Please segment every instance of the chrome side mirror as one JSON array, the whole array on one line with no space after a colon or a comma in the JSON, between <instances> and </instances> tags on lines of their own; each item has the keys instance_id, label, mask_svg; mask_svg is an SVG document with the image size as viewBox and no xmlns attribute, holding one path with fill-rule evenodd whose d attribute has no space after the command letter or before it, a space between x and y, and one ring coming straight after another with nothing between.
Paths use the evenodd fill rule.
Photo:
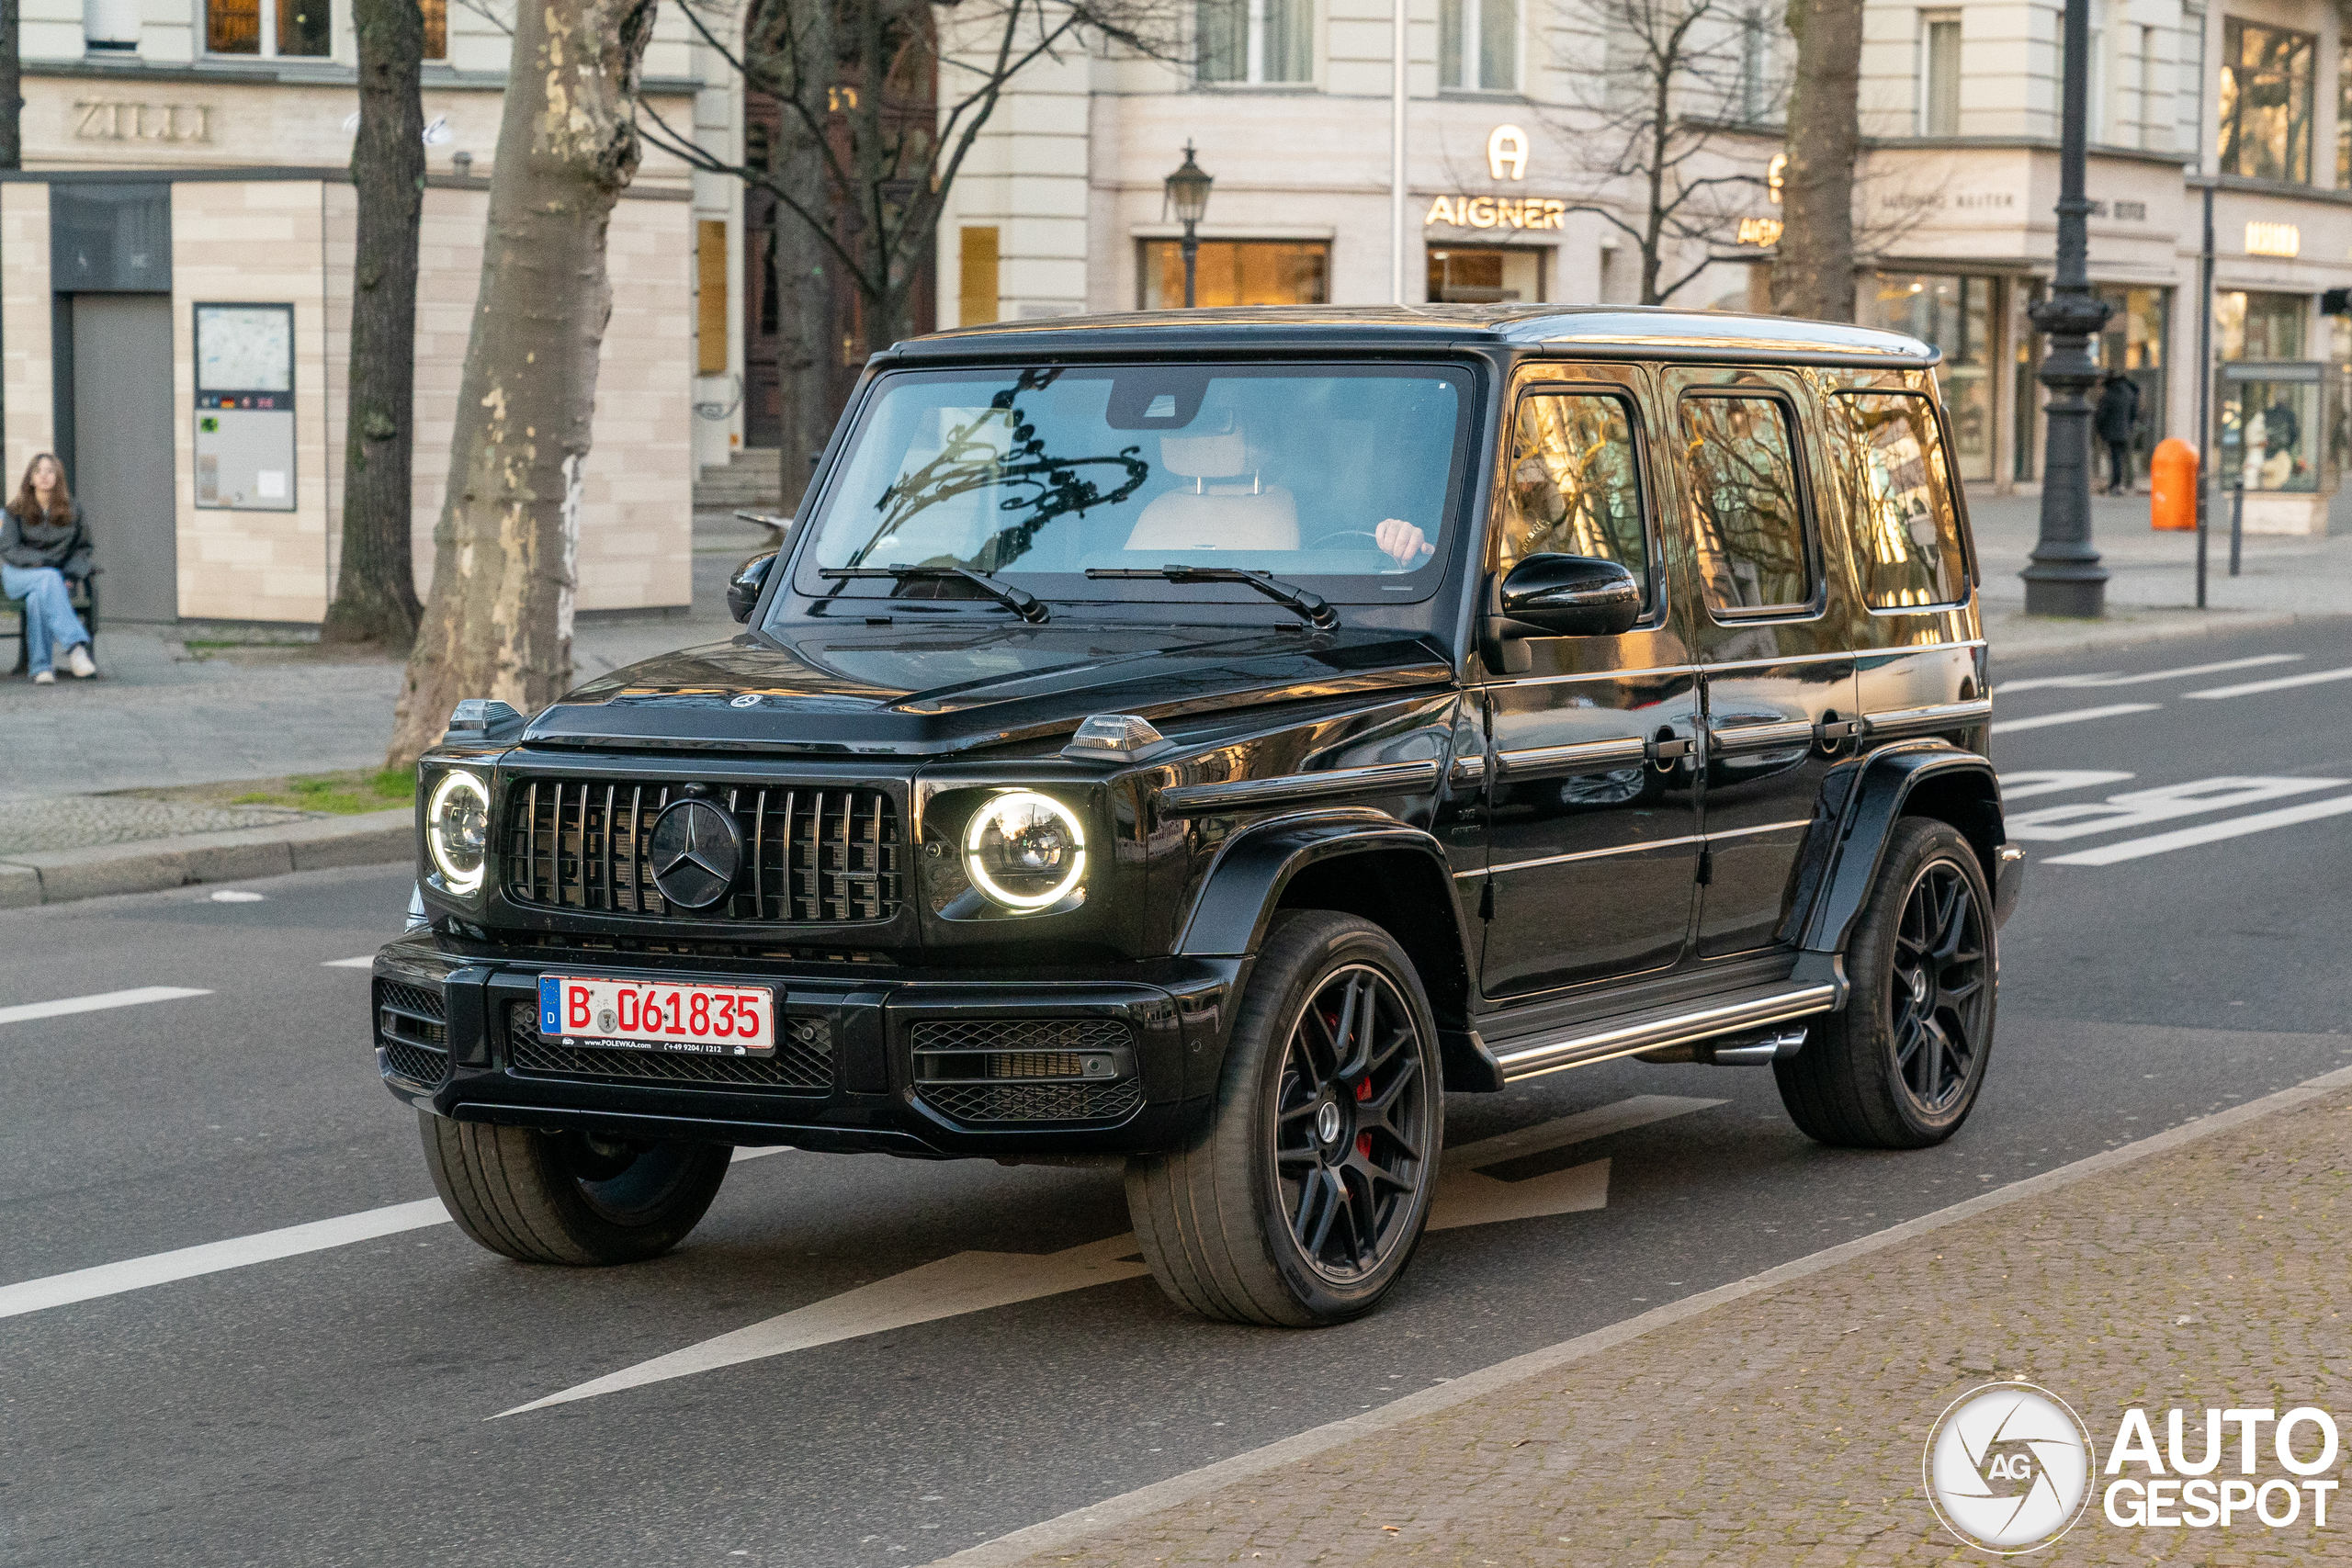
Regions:
<instances>
[{"instance_id":1,"label":"chrome side mirror","mask_svg":"<svg viewBox=\"0 0 2352 1568\"><path fill-rule=\"evenodd\" d=\"M732 618L739 623L748 622L757 604L767 578L778 558L776 553L771 552L754 558L743 565L729 581L727 589L727 604Z\"/></svg>"}]
</instances>

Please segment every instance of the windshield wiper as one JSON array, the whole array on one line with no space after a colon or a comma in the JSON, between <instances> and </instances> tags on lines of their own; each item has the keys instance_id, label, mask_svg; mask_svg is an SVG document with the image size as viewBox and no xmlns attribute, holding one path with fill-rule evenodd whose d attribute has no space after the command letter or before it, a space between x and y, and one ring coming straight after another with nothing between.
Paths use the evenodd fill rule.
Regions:
<instances>
[{"instance_id":1,"label":"windshield wiper","mask_svg":"<svg viewBox=\"0 0 2352 1568\"><path fill-rule=\"evenodd\" d=\"M1339 616L1325 599L1311 592L1272 578L1269 574L1225 567L1170 565L1156 569L1088 569L1083 575L1090 580L1127 580L1158 579L1172 582L1238 582L1250 588L1299 615L1318 628L1329 629L1339 626Z\"/></svg>"},{"instance_id":2,"label":"windshield wiper","mask_svg":"<svg viewBox=\"0 0 2352 1568\"><path fill-rule=\"evenodd\" d=\"M963 567L896 566L820 570L820 580L887 579L896 581L960 581L969 583L986 597L1015 612L1023 621L1037 625L1050 618L1046 604L1026 591L1006 584L978 570Z\"/></svg>"}]
</instances>

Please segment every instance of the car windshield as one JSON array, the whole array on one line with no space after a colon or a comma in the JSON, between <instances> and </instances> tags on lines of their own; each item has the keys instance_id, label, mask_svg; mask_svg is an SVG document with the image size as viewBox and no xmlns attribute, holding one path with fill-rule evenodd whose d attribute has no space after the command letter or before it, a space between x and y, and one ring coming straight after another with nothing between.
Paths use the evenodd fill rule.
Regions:
<instances>
[{"instance_id":1,"label":"car windshield","mask_svg":"<svg viewBox=\"0 0 2352 1568\"><path fill-rule=\"evenodd\" d=\"M848 598L972 597L968 581L821 577L844 569L963 568L991 574L1054 602L1150 598L1263 603L1244 584L1090 581L1088 570L1225 567L1271 574L1342 604L1394 603L1426 596L1442 576L1456 453L1464 449L1469 377L1450 367L1161 366L897 373L885 378L865 407L841 472L818 503L796 584L804 595Z\"/></svg>"}]
</instances>

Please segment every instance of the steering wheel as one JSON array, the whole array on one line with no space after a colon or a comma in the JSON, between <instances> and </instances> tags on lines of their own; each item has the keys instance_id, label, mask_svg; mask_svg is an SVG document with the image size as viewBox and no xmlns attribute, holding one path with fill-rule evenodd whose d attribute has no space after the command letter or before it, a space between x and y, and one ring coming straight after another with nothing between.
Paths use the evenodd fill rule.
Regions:
<instances>
[{"instance_id":1,"label":"steering wheel","mask_svg":"<svg viewBox=\"0 0 2352 1568\"><path fill-rule=\"evenodd\" d=\"M1359 536L1374 541L1374 547L1378 548L1376 533L1371 529L1343 528L1329 531L1311 541L1307 547L1311 549L1323 547L1328 541L1349 536Z\"/></svg>"}]
</instances>

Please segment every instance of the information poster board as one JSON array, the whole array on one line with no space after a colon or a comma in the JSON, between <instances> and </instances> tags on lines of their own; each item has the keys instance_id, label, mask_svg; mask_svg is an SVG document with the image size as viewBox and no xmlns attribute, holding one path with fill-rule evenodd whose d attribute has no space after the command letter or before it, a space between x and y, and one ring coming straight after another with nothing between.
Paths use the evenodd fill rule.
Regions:
<instances>
[{"instance_id":1,"label":"information poster board","mask_svg":"<svg viewBox=\"0 0 2352 1568\"><path fill-rule=\"evenodd\" d=\"M293 306L280 303L197 303L195 309L195 503L200 509L295 510Z\"/></svg>"}]
</instances>

